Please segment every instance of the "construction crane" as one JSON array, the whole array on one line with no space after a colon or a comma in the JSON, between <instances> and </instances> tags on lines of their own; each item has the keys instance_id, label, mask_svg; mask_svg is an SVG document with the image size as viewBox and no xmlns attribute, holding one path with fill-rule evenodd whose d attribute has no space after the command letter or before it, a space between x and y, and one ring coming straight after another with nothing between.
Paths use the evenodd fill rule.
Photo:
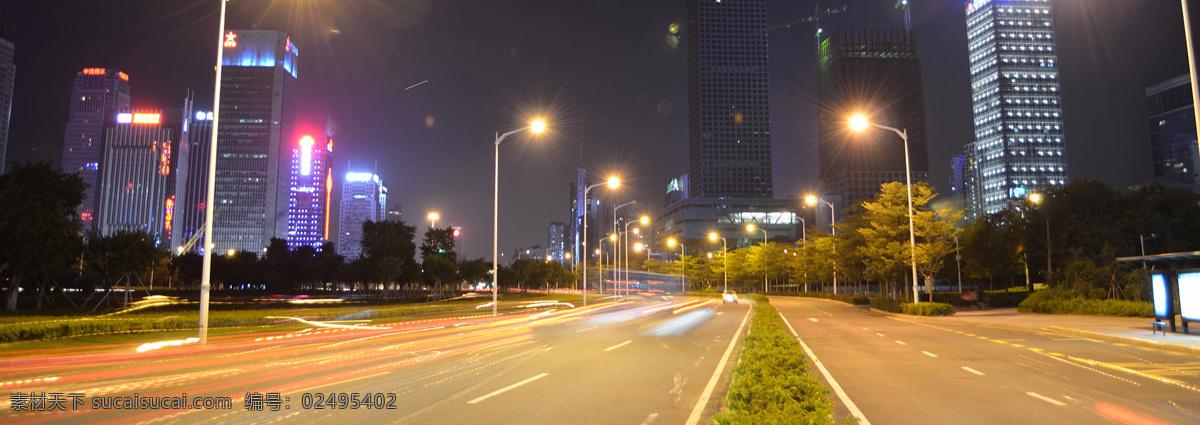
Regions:
<instances>
[{"instance_id":1,"label":"construction crane","mask_svg":"<svg viewBox=\"0 0 1200 425\"><path fill-rule=\"evenodd\" d=\"M908 0L897 0L894 8L898 9L902 8L904 12L905 24L905 28L907 32L911 32L911 12L908 4Z\"/></svg>"},{"instance_id":2,"label":"construction crane","mask_svg":"<svg viewBox=\"0 0 1200 425\"><path fill-rule=\"evenodd\" d=\"M820 19L831 15L848 11L848 6L843 5L840 9L836 8L832 9L822 9L819 3L815 3L813 16L801 18L765 28L754 33L763 33L779 29L789 28L793 25L809 22L813 22L815 27L814 36L819 57L820 53L820 39L822 31L819 22ZM907 2L907 0L901 0L899 1Z\"/></svg>"},{"instance_id":3,"label":"construction crane","mask_svg":"<svg viewBox=\"0 0 1200 425\"><path fill-rule=\"evenodd\" d=\"M188 241L187 243L179 248L177 255L185 252L189 252L195 244L203 234L203 228L194 234ZM220 207L214 211L214 219L221 211Z\"/></svg>"}]
</instances>

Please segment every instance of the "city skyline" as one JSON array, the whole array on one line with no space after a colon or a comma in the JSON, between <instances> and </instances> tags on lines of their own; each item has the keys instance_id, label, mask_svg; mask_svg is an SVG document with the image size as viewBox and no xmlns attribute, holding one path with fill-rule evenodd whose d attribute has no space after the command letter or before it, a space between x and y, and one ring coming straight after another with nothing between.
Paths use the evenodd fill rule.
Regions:
<instances>
[{"instance_id":1,"label":"city skyline","mask_svg":"<svg viewBox=\"0 0 1200 425\"><path fill-rule=\"evenodd\" d=\"M613 1L586 6L558 4L528 19L532 2L474 8L511 22L568 22L585 30L570 32L568 43L543 41L537 25L501 26L455 10L469 8L453 2L410 8L379 6L372 10L324 4L325 22L303 10L265 14L266 4L231 2L229 26L294 31L300 44L311 43L299 73L313 80L314 90L301 94L299 124L323 130L328 116L340 124L339 140L355 171L369 171L377 158L379 174L394 183L393 195L418 215L437 209L450 224L463 227L464 258L487 257L490 218L478 204L489 184L492 133L522 126L534 105L550 114L550 134L539 137L522 136L501 151L501 221L501 252L543 241L546 224L569 214L557 195L581 165L600 176L620 169L624 185L605 202L638 199L656 209L668 179L686 172L686 70L686 39L670 36L671 24L684 25L684 2L646 4ZM90 66L120 67L139 79L134 107L164 107L187 88L195 89L200 110L211 93L211 55L215 54L216 3L182 9L139 1L111 9L88 5L55 15L56 8L37 4L10 6L3 13L18 25L17 74L9 159L54 160L62 138L53 134L65 121L68 74ZM1114 1L1058 1L1055 12L1063 74L1078 74L1076 81L1063 81L1064 116L1070 137L1096 141L1094 152L1070 159L1072 176L1095 177L1119 186L1148 182L1151 177L1143 89L1187 71L1178 5L1130 5ZM963 1L932 1L913 5L913 26L921 45L925 80L944 83L926 89L929 123L931 182L948 195L949 157L960 152L972 134ZM797 197L815 188L815 68L808 24L770 33L772 141L776 197ZM848 2L848 12L822 20L825 29L871 26L901 28L904 18L886 2ZM76 25L86 32L93 15L119 14L135 25L96 40L81 40L53 32L61 25ZM774 24L810 15L812 5L767 1L767 23ZM384 33L422 42L382 42L380 47L364 47ZM299 18L300 29L284 26L287 17ZM408 53L403 59L382 60L394 51ZM96 50L99 42L127 47ZM1135 41L1119 34L1140 33ZM373 19L370 12L396 19ZM539 212L521 214L532 204ZM561 58L581 58L577 65Z\"/></svg>"}]
</instances>

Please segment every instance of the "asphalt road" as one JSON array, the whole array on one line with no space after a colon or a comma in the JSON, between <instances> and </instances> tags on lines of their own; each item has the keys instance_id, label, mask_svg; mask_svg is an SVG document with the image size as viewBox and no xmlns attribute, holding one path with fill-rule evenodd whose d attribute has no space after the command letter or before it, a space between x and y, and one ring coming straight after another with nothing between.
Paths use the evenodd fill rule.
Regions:
<instances>
[{"instance_id":1,"label":"asphalt road","mask_svg":"<svg viewBox=\"0 0 1200 425\"><path fill-rule=\"evenodd\" d=\"M255 424L284 423L343 424L370 423L457 424L565 423L614 424L680 424L706 421L720 405L737 352L731 344L748 326L748 304L718 304L710 300L677 300L669 302L642 299L633 303L590 305L586 308L535 309L541 313L392 323L367 326L319 324L305 331L237 335L216 340L208 347L170 346L137 355L131 347L113 347L118 354L55 358L0 370L0 390L10 395L0 403L0 422L7 424L34 423L139 424ZM103 397L177 397L184 392L190 400L197 396L229 397L229 409L92 409L94 403L107 403ZM72 412L73 397L65 396L65 411L11 411L33 403L13 398L12 393L78 393L83 403ZM257 411L259 396L266 400Z\"/></svg>"},{"instance_id":2,"label":"asphalt road","mask_svg":"<svg viewBox=\"0 0 1200 425\"><path fill-rule=\"evenodd\" d=\"M1200 358L1157 350L1027 331L920 321L876 314L862 308L820 299L773 297L771 301L844 392L845 398L831 393L841 419L852 412L851 404L872 424L1133 424L1144 425L1200 423Z\"/></svg>"}]
</instances>

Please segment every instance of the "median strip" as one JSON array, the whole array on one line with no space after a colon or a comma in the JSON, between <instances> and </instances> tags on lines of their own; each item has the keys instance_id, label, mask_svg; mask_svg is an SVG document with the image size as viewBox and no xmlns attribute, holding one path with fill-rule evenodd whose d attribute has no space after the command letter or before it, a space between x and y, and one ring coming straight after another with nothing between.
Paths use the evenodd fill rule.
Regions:
<instances>
[{"instance_id":1,"label":"median strip","mask_svg":"<svg viewBox=\"0 0 1200 425\"><path fill-rule=\"evenodd\" d=\"M467 402L469 404L474 404L516 388L544 377L548 375L548 373L543 373L511 385L495 391Z\"/></svg>"}]
</instances>

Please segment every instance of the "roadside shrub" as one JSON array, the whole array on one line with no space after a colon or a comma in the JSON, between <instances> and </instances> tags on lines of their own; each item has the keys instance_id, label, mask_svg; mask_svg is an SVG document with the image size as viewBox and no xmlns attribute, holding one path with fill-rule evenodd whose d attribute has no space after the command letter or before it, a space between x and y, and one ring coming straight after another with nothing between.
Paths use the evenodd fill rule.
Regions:
<instances>
[{"instance_id":1,"label":"roadside shrub","mask_svg":"<svg viewBox=\"0 0 1200 425\"><path fill-rule=\"evenodd\" d=\"M1043 290L1032 294L1018 305L1018 311L1026 313L1071 314L1134 317L1153 317L1153 307L1151 303L1136 301L1087 299L1069 291L1059 290Z\"/></svg>"},{"instance_id":2,"label":"roadside shrub","mask_svg":"<svg viewBox=\"0 0 1200 425\"><path fill-rule=\"evenodd\" d=\"M810 373L810 363L795 339L786 330L774 307L767 302L759 302L756 307L749 331L743 340L743 345L730 387L721 412L713 416L711 424L832 424L833 405L828 396L829 388L822 385L817 377ZM851 424L851 419L847 418L844 423Z\"/></svg>"},{"instance_id":3,"label":"roadside shrub","mask_svg":"<svg viewBox=\"0 0 1200 425\"><path fill-rule=\"evenodd\" d=\"M901 301L885 297L870 297L870 306L876 309L894 313L902 313Z\"/></svg>"},{"instance_id":4,"label":"roadside shrub","mask_svg":"<svg viewBox=\"0 0 1200 425\"><path fill-rule=\"evenodd\" d=\"M929 316L949 316L955 313L954 307L950 304L934 302L924 302L919 304L905 303L901 303L901 313L910 315Z\"/></svg>"}]
</instances>

